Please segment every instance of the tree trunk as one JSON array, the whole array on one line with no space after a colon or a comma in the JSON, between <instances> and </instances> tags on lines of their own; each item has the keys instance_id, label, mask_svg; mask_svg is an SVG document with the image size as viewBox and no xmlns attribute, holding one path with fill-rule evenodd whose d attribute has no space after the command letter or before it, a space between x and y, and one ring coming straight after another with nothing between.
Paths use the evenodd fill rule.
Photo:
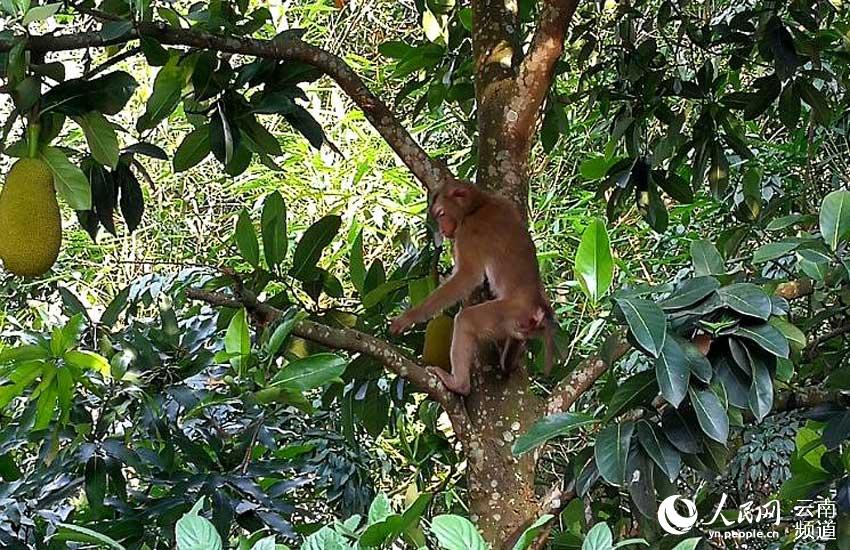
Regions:
<instances>
[{"instance_id":1,"label":"tree trunk","mask_svg":"<svg viewBox=\"0 0 850 550\"><path fill-rule=\"evenodd\" d=\"M539 399L530 392L528 377L524 368L515 368L510 374L502 376L496 362L479 363L474 379L474 391L465 402L473 429L466 443L470 513L487 541L495 547L501 546L518 528L537 515L538 507L534 489L536 469L534 452L517 458L512 455L512 446L516 438L530 427L537 418L540 410Z\"/></svg>"}]
</instances>

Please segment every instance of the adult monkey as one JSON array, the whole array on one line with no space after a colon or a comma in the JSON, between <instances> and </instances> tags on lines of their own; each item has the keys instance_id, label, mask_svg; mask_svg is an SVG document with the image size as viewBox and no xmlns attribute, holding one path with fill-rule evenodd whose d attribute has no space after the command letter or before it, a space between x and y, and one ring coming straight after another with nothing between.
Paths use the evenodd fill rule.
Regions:
<instances>
[{"instance_id":1,"label":"adult monkey","mask_svg":"<svg viewBox=\"0 0 850 550\"><path fill-rule=\"evenodd\" d=\"M544 373L548 374L552 368L555 324L553 312L542 286L534 245L519 210L508 200L483 191L467 182L453 180L437 190L431 198L431 211L443 236L453 240L454 271L448 279L419 305L406 311L392 321L390 332L400 334L413 325L429 320L444 309L465 298L486 279L495 299L462 309L455 319L451 350L451 374L439 368L429 368L451 391L464 395L470 392L470 371L477 345L483 342L506 340L502 357L503 364L512 340L524 341L539 336L544 337L545 357Z\"/></svg>"}]
</instances>

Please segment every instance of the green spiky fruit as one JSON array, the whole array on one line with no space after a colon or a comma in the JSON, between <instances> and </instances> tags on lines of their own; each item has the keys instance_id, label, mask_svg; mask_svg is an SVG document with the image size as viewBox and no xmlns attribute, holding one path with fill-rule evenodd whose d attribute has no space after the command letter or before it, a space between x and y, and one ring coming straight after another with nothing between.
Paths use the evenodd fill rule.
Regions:
<instances>
[{"instance_id":1,"label":"green spiky fruit","mask_svg":"<svg viewBox=\"0 0 850 550\"><path fill-rule=\"evenodd\" d=\"M0 194L0 257L6 270L16 275L28 277L42 276L55 262L60 249L62 234L60 212L53 183L53 176L47 164L41 160L33 158L23 158L14 163L7 176L5 184Z\"/></svg>"}]
</instances>

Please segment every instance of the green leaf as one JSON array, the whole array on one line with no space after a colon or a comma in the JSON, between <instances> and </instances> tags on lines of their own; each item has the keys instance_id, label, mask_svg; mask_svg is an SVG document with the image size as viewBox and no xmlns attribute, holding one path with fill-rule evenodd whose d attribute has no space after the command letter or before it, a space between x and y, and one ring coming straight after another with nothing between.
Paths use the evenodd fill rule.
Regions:
<instances>
[{"instance_id":1,"label":"green leaf","mask_svg":"<svg viewBox=\"0 0 850 550\"><path fill-rule=\"evenodd\" d=\"M682 284L675 289L670 295L659 304L663 310L675 310L685 308L697 303L704 299L720 287L720 283L714 277L706 276L701 276L685 280Z\"/></svg>"},{"instance_id":2,"label":"green leaf","mask_svg":"<svg viewBox=\"0 0 850 550\"><path fill-rule=\"evenodd\" d=\"M665 340L662 350L655 362L655 372L662 396L676 408L683 401L687 393L690 376L690 368L683 350L674 338L669 337Z\"/></svg>"},{"instance_id":3,"label":"green leaf","mask_svg":"<svg viewBox=\"0 0 850 550\"><path fill-rule=\"evenodd\" d=\"M58 530L51 536L51 540L62 542L66 541L75 542L90 543L104 545L114 550L126 550L126 548L113 539L96 531L80 526L64 523L57 523Z\"/></svg>"},{"instance_id":4,"label":"green leaf","mask_svg":"<svg viewBox=\"0 0 850 550\"><path fill-rule=\"evenodd\" d=\"M658 388L656 376L654 370L645 370L630 377L619 386L609 402L607 412L602 422L607 422L624 412L649 402L658 394Z\"/></svg>"},{"instance_id":5,"label":"green leaf","mask_svg":"<svg viewBox=\"0 0 850 550\"><path fill-rule=\"evenodd\" d=\"M336 215L327 215L320 219L308 228L303 234L297 245L293 255L293 267L290 275L300 280L309 278L321 256L324 249L334 238L337 234L341 225L341 218Z\"/></svg>"},{"instance_id":6,"label":"green leaf","mask_svg":"<svg viewBox=\"0 0 850 550\"><path fill-rule=\"evenodd\" d=\"M770 317L772 309L770 297L759 287L750 283L737 283L720 288L717 292L725 306L741 314L766 320Z\"/></svg>"},{"instance_id":7,"label":"green leaf","mask_svg":"<svg viewBox=\"0 0 850 550\"><path fill-rule=\"evenodd\" d=\"M403 288L408 285L408 281L403 279L394 280L388 281L379 285L364 296L361 301L365 309L372 308L380 303L390 294L401 288Z\"/></svg>"},{"instance_id":8,"label":"green leaf","mask_svg":"<svg viewBox=\"0 0 850 550\"><path fill-rule=\"evenodd\" d=\"M684 353L685 359L688 365L690 372L695 375L699 379L706 383L710 383L713 373L713 369L711 363L691 341L677 337L677 341Z\"/></svg>"},{"instance_id":9,"label":"green leaf","mask_svg":"<svg viewBox=\"0 0 850 550\"><path fill-rule=\"evenodd\" d=\"M111 376L111 368L108 360L104 357L94 352L83 350L71 350L63 353L63 360L67 363L72 365L80 369L87 369L99 372L103 377L107 378Z\"/></svg>"},{"instance_id":10,"label":"green leaf","mask_svg":"<svg viewBox=\"0 0 850 550\"><path fill-rule=\"evenodd\" d=\"M790 351L788 342L781 332L769 324L765 323L760 325L742 326L736 327L732 332L732 334L748 339L754 342L766 351L778 357L784 358L788 358Z\"/></svg>"},{"instance_id":11,"label":"green leaf","mask_svg":"<svg viewBox=\"0 0 850 550\"><path fill-rule=\"evenodd\" d=\"M631 445L631 440L634 429L634 422L623 422L611 425L600 431L597 437L594 450L596 464L600 474L609 483L616 486L624 486L628 458Z\"/></svg>"},{"instance_id":12,"label":"green leaf","mask_svg":"<svg viewBox=\"0 0 850 550\"><path fill-rule=\"evenodd\" d=\"M108 115L118 114L124 107L134 92L138 85L135 79L129 74L123 71L113 71L101 77L90 80L75 79L69 80L57 85L44 95L42 105L43 111L55 110L70 116L81 115L91 111L96 111Z\"/></svg>"},{"instance_id":13,"label":"green leaf","mask_svg":"<svg viewBox=\"0 0 850 550\"><path fill-rule=\"evenodd\" d=\"M801 112L801 101L800 96L797 92L793 84L787 84L783 90L780 96L778 107L779 118L783 125L790 130L796 129Z\"/></svg>"},{"instance_id":14,"label":"green leaf","mask_svg":"<svg viewBox=\"0 0 850 550\"><path fill-rule=\"evenodd\" d=\"M234 237L241 256L250 264L256 268L259 264L259 244L255 230L249 214L243 207L238 217Z\"/></svg>"},{"instance_id":15,"label":"green leaf","mask_svg":"<svg viewBox=\"0 0 850 550\"><path fill-rule=\"evenodd\" d=\"M370 506L368 514L368 524L375 524L381 522L394 513L389 499L385 493L378 493L373 500Z\"/></svg>"},{"instance_id":16,"label":"green leaf","mask_svg":"<svg viewBox=\"0 0 850 550\"><path fill-rule=\"evenodd\" d=\"M75 117L75 121L79 124L83 131L93 158L100 164L114 169L118 165L119 155L119 144L116 132L111 123L100 113L96 111L91 111L82 115Z\"/></svg>"},{"instance_id":17,"label":"green leaf","mask_svg":"<svg viewBox=\"0 0 850 550\"><path fill-rule=\"evenodd\" d=\"M0 351L0 365L20 363L36 360L48 359L50 353L43 347L39 345L31 344L29 345L23 345L12 348L7 348Z\"/></svg>"},{"instance_id":18,"label":"green leaf","mask_svg":"<svg viewBox=\"0 0 850 550\"><path fill-rule=\"evenodd\" d=\"M838 190L830 193L823 200L819 217L819 223L822 236L832 250L836 250L839 244L850 236L850 191L844 190Z\"/></svg>"},{"instance_id":19,"label":"green leaf","mask_svg":"<svg viewBox=\"0 0 850 550\"><path fill-rule=\"evenodd\" d=\"M429 10L427 8L422 14L422 25L426 38L432 42L438 42L442 43L445 42L443 25L440 23L440 19Z\"/></svg>"},{"instance_id":20,"label":"green leaf","mask_svg":"<svg viewBox=\"0 0 850 550\"><path fill-rule=\"evenodd\" d=\"M145 105L146 109L137 122L137 130L141 132L155 127L164 119L172 113L180 101L183 87L185 83L185 71L179 64L179 56L172 56L168 63L160 69L154 81L152 93Z\"/></svg>"},{"instance_id":21,"label":"green leaf","mask_svg":"<svg viewBox=\"0 0 850 550\"><path fill-rule=\"evenodd\" d=\"M280 370L273 379L274 384L297 390L304 391L322 386L341 377L347 365L347 361L337 355L329 353L316 354L293 361Z\"/></svg>"},{"instance_id":22,"label":"green leaf","mask_svg":"<svg viewBox=\"0 0 850 550\"><path fill-rule=\"evenodd\" d=\"M660 307L653 302L639 298L622 297L614 299L622 311L630 330L631 334L641 349L654 358L658 358L666 338L666 317Z\"/></svg>"},{"instance_id":23,"label":"green leaf","mask_svg":"<svg viewBox=\"0 0 850 550\"><path fill-rule=\"evenodd\" d=\"M677 450L659 433L655 426L644 420L637 422L637 429L638 441L647 453L665 474L671 482L675 481L681 471L682 461L681 456Z\"/></svg>"},{"instance_id":24,"label":"green leaf","mask_svg":"<svg viewBox=\"0 0 850 550\"><path fill-rule=\"evenodd\" d=\"M589 531L582 544L581 550L611 550L613 547L613 535L609 526L604 522L599 522Z\"/></svg>"},{"instance_id":25,"label":"green leaf","mask_svg":"<svg viewBox=\"0 0 850 550\"><path fill-rule=\"evenodd\" d=\"M613 259L609 240L604 222L599 219L594 219L584 231L575 257L575 272L582 289L594 305L608 291L613 279Z\"/></svg>"},{"instance_id":26,"label":"green leaf","mask_svg":"<svg viewBox=\"0 0 850 550\"><path fill-rule=\"evenodd\" d=\"M689 538L684 541L680 542L677 546L672 549L675 550L695 550L702 539L699 536L694 538Z\"/></svg>"},{"instance_id":27,"label":"green leaf","mask_svg":"<svg viewBox=\"0 0 850 550\"><path fill-rule=\"evenodd\" d=\"M350 275L352 283L359 294L363 294L366 272L363 247L363 230L361 229L358 233L351 247L350 254Z\"/></svg>"},{"instance_id":28,"label":"green leaf","mask_svg":"<svg viewBox=\"0 0 850 550\"><path fill-rule=\"evenodd\" d=\"M727 414L716 394L710 390L698 390L691 387L689 390L690 398L696 414L698 422L704 433L713 440L725 445L728 439L729 427L729 422Z\"/></svg>"},{"instance_id":29,"label":"green leaf","mask_svg":"<svg viewBox=\"0 0 850 550\"><path fill-rule=\"evenodd\" d=\"M552 514L543 514L527 528L523 532L511 550L527 550L540 534L544 528L554 517Z\"/></svg>"},{"instance_id":30,"label":"green leaf","mask_svg":"<svg viewBox=\"0 0 850 550\"><path fill-rule=\"evenodd\" d=\"M288 246L286 211L285 203L281 194L276 190L266 198L264 202L261 219L261 225L264 255L268 265L273 268L279 265L285 258Z\"/></svg>"},{"instance_id":31,"label":"green leaf","mask_svg":"<svg viewBox=\"0 0 850 550\"><path fill-rule=\"evenodd\" d=\"M275 535L271 535L258 540L251 548L251 550L276 550Z\"/></svg>"},{"instance_id":32,"label":"green leaf","mask_svg":"<svg viewBox=\"0 0 850 550\"><path fill-rule=\"evenodd\" d=\"M567 412L553 414L537 420L528 431L517 438L512 448L513 455L519 456L536 448L550 439L573 432L579 428L598 422L591 416L580 413L571 413Z\"/></svg>"},{"instance_id":33,"label":"green leaf","mask_svg":"<svg viewBox=\"0 0 850 550\"><path fill-rule=\"evenodd\" d=\"M48 165L53 175L55 187L59 196L74 210L88 210L92 209L91 188L88 180L82 170L70 162L63 151L55 147L48 147L41 152L41 157Z\"/></svg>"},{"instance_id":34,"label":"green leaf","mask_svg":"<svg viewBox=\"0 0 850 550\"><path fill-rule=\"evenodd\" d=\"M246 311L243 307L232 317L228 326L225 336L224 343L226 352L233 356L230 360L232 367L241 375L243 364L251 350L250 335Z\"/></svg>"},{"instance_id":35,"label":"green leaf","mask_svg":"<svg viewBox=\"0 0 850 550\"><path fill-rule=\"evenodd\" d=\"M190 514L187 514L177 521L175 532L177 546L177 550L222 550L222 542L220 537L213 524L202 516Z\"/></svg>"},{"instance_id":36,"label":"green leaf","mask_svg":"<svg viewBox=\"0 0 850 550\"><path fill-rule=\"evenodd\" d=\"M179 172L187 170L195 166L205 159L210 152L209 125L202 125L186 135L181 143L175 152L173 160L173 167L175 172Z\"/></svg>"},{"instance_id":37,"label":"green leaf","mask_svg":"<svg viewBox=\"0 0 850 550\"><path fill-rule=\"evenodd\" d=\"M769 321L770 324L780 331L789 343L791 348L798 352L803 350L808 344L807 338L804 332L796 326L783 318L773 316Z\"/></svg>"},{"instance_id":38,"label":"green leaf","mask_svg":"<svg viewBox=\"0 0 850 550\"><path fill-rule=\"evenodd\" d=\"M799 246L799 242L787 240L776 242L768 243L758 248L753 255L752 263L757 265L769 261L781 258L791 253Z\"/></svg>"},{"instance_id":39,"label":"green leaf","mask_svg":"<svg viewBox=\"0 0 850 550\"><path fill-rule=\"evenodd\" d=\"M431 522L431 532L436 538L440 546L446 550L487 550L489 547L475 527L469 520L460 516L452 515L440 515L433 518Z\"/></svg>"},{"instance_id":40,"label":"green leaf","mask_svg":"<svg viewBox=\"0 0 850 550\"><path fill-rule=\"evenodd\" d=\"M54 3L31 7L27 12L20 23L25 27L31 23L45 20L55 15L58 11L62 4L60 3Z\"/></svg>"},{"instance_id":41,"label":"green leaf","mask_svg":"<svg viewBox=\"0 0 850 550\"><path fill-rule=\"evenodd\" d=\"M692 260L696 276L715 275L720 275L725 274L725 262L713 244L706 240L693 240L690 247Z\"/></svg>"},{"instance_id":42,"label":"green leaf","mask_svg":"<svg viewBox=\"0 0 850 550\"><path fill-rule=\"evenodd\" d=\"M590 181L599 179L606 175L608 170L612 164L610 160L603 156L594 156L584 160L579 167L579 172L583 179Z\"/></svg>"},{"instance_id":43,"label":"green leaf","mask_svg":"<svg viewBox=\"0 0 850 550\"><path fill-rule=\"evenodd\" d=\"M751 353L752 381L749 394L749 406L759 423L765 418L772 408L774 397L773 381L767 365L761 357Z\"/></svg>"}]
</instances>

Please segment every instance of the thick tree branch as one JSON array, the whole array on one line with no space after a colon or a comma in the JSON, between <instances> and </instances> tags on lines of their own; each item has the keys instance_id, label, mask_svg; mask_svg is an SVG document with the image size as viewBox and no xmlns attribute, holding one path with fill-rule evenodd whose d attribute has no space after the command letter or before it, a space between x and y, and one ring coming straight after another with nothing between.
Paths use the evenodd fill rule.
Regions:
<instances>
[{"instance_id":1,"label":"thick tree branch","mask_svg":"<svg viewBox=\"0 0 850 550\"><path fill-rule=\"evenodd\" d=\"M423 366L410 359L398 348L380 339L352 329L331 327L308 320L301 320L296 323L291 332L295 335L330 348L366 354L378 360L389 370L404 378L443 406L449 415L456 433L461 440L465 440L470 430L469 420L460 398L446 389L437 377L428 372ZM255 317L267 322L280 318L283 312L258 300L250 292L243 290L234 296L220 292L197 289L188 289L187 296L191 299L197 300L219 307L240 308L244 307Z\"/></svg>"},{"instance_id":2,"label":"thick tree branch","mask_svg":"<svg viewBox=\"0 0 850 550\"><path fill-rule=\"evenodd\" d=\"M567 30L576 10L579 0L547 0L543 2L536 30L528 50L520 66L517 78L517 94L512 103L512 108L517 114L514 122L508 121L512 125L514 133L519 136L530 136L534 130L538 114L551 86L555 67L563 52Z\"/></svg>"},{"instance_id":3,"label":"thick tree branch","mask_svg":"<svg viewBox=\"0 0 850 550\"><path fill-rule=\"evenodd\" d=\"M8 51L20 40L26 41L27 48L34 52L64 51L123 44L137 39L142 36L153 38L163 44L224 52L268 59L301 61L316 67L332 78L363 111L370 122L416 177L431 191L453 176L443 161L432 158L421 148L384 103L367 87L359 76L339 57L323 49L293 37L265 40L240 37L227 37L189 29L178 29L159 23L137 23L135 28L120 36L106 39L99 33L89 32L62 35L22 36L0 40L0 51Z\"/></svg>"},{"instance_id":4,"label":"thick tree branch","mask_svg":"<svg viewBox=\"0 0 850 550\"><path fill-rule=\"evenodd\" d=\"M623 330L618 330L607 337L599 351L585 359L573 372L570 376L559 383L554 390L546 405L545 414L548 415L568 410L582 394L588 390L600 376L606 372L614 363L625 355L631 348Z\"/></svg>"}]
</instances>

